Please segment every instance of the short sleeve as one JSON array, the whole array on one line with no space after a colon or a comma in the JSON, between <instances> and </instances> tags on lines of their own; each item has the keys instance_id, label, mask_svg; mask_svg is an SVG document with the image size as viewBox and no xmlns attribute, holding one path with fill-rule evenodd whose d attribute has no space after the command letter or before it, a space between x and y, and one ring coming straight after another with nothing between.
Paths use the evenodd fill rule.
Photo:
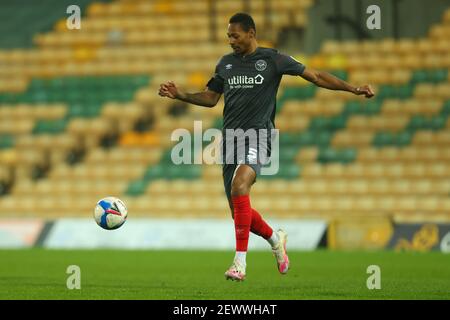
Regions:
<instances>
[{"instance_id":1,"label":"short sleeve","mask_svg":"<svg viewBox=\"0 0 450 320\"><path fill-rule=\"evenodd\" d=\"M304 65L291 56L285 55L286 54L277 53L276 58L275 56L275 61L278 71L280 75L286 74L287 75L297 75L299 76L303 74L305 67Z\"/></svg>"},{"instance_id":2,"label":"short sleeve","mask_svg":"<svg viewBox=\"0 0 450 320\"><path fill-rule=\"evenodd\" d=\"M219 93L223 93L224 89L224 79L219 73L219 64L218 64L215 69L215 73L213 77L209 80L206 86L207 86L207 88L215 92Z\"/></svg>"}]
</instances>

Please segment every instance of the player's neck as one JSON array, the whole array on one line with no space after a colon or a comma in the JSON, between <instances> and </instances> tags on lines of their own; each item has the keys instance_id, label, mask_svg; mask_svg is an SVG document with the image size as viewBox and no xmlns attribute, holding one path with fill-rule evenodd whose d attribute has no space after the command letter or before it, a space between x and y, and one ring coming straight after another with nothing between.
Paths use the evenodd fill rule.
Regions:
<instances>
[{"instance_id":1,"label":"player's neck","mask_svg":"<svg viewBox=\"0 0 450 320\"><path fill-rule=\"evenodd\" d=\"M255 42L251 44L249 48L246 52L242 54L242 57L245 58L250 55L253 54L256 50L258 46L257 42Z\"/></svg>"}]
</instances>

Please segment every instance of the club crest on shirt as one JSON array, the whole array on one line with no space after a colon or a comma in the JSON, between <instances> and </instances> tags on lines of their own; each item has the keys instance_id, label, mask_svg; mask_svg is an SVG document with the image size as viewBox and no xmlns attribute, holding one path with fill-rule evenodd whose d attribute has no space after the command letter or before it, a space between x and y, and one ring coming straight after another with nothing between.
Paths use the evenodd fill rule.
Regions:
<instances>
[{"instance_id":1,"label":"club crest on shirt","mask_svg":"<svg viewBox=\"0 0 450 320\"><path fill-rule=\"evenodd\" d=\"M256 61L255 66L256 70L259 71L264 71L267 67L267 63L266 61L261 59L261 60Z\"/></svg>"}]
</instances>

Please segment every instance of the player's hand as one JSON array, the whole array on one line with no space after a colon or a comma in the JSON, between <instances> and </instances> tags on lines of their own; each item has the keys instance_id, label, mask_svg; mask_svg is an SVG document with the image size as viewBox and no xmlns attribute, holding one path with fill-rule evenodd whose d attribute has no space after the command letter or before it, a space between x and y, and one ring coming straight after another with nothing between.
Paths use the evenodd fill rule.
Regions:
<instances>
[{"instance_id":1,"label":"player's hand","mask_svg":"<svg viewBox=\"0 0 450 320\"><path fill-rule=\"evenodd\" d=\"M158 94L162 97L168 97L174 99L178 98L180 94L180 93L174 82L170 81L167 82L162 84L161 83Z\"/></svg>"},{"instance_id":2,"label":"player's hand","mask_svg":"<svg viewBox=\"0 0 450 320\"><path fill-rule=\"evenodd\" d=\"M358 87L356 88L355 93L357 95L363 95L367 98L372 98L375 94L371 86L369 85L363 85L365 86Z\"/></svg>"}]
</instances>

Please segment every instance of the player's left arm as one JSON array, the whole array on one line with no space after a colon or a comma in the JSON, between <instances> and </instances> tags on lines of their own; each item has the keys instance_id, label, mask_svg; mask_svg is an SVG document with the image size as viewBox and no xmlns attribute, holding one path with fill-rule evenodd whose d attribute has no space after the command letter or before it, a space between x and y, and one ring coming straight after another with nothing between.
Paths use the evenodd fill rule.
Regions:
<instances>
[{"instance_id":1,"label":"player's left arm","mask_svg":"<svg viewBox=\"0 0 450 320\"><path fill-rule=\"evenodd\" d=\"M374 92L370 85L365 85L358 87L353 86L345 81L340 79L329 73L324 71L315 70L310 68L305 67L301 77L308 81L309 81L320 87L332 90L338 90L347 91L357 95L363 95L367 98L373 97L375 93Z\"/></svg>"}]
</instances>

